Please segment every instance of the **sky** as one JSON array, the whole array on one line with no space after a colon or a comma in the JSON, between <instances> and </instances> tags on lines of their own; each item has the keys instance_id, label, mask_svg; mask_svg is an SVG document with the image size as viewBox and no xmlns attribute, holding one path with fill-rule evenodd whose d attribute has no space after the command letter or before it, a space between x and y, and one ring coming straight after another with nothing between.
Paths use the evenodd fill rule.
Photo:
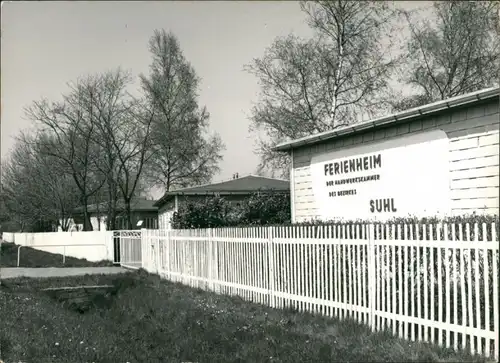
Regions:
<instances>
[{"instance_id":1,"label":"sky","mask_svg":"<svg viewBox=\"0 0 500 363\"><path fill-rule=\"evenodd\" d=\"M255 173L259 158L254 152L256 146L255 135L249 132L249 118L252 105L258 100L259 86L255 76L244 71L243 67L256 57L260 57L276 37L292 33L306 37L312 35L297 1L252 1L238 2L220 1L104 2L62 2L16 2L2 2L1 23L1 153L3 161L15 143L15 137L20 131L32 127L24 117L23 108L42 97L57 100L67 89L67 82L76 80L79 76L111 70L120 67L130 70L134 76L147 72L151 59L148 49L148 42L155 29L164 29L177 35L184 53L202 79L199 103L206 106L211 116L210 129L219 133L226 145L220 174L214 180L229 179L235 173L243 174Z\"/></svg>"}]
</instances>

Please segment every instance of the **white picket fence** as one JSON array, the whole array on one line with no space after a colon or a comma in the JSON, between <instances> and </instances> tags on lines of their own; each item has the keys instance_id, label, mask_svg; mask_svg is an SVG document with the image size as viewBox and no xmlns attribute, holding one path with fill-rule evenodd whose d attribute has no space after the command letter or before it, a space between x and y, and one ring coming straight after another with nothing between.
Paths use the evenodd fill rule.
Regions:
<instances>
[{"instance_id":1,"label":"white picket fence","mask_svg":"<svg viewBox=\"0 0 500 363\"><path fill-rule=\"evenodd\" d=\"M142 267L167 279L225 294L238 295L246 299L278 308L286 307L343 318L348 317L370 325L373 330L389 330L403 338L437 343L444 346L469 350L498 360L499 338L498 270L499 266L498 225L466 225L371 225L307 227L302 226L211 229L197 230L141 230L141 248Z\"/></svg>"}]
</instances>

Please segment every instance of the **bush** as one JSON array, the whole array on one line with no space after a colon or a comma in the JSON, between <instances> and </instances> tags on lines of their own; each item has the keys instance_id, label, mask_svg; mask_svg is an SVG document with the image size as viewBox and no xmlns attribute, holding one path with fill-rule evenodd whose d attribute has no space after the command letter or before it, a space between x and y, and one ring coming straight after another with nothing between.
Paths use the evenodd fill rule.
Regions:
<instances>
[{"instance_id":1,"label":"bush","mask_svg":"<svg viewBox=\"0 0 500 363\"><path fill-rule=\"evenodd\" d=\"M242 204L242 209L239 221L240 225L252 226L273 225L290 223L291 219L291 208L289 195L281 193L255 193L251 195L251 197Z\"/></svg>"},{"instance_id":2,"label":"bush","mask_svg":"<svg viewBox=\"0 0 500 363\"><path fill-rule=\"evenodd\" d=\"M231 214L231 207L227 201L219 197L208 197L203 201L191 201L186 204L182 205L172 218L172 222L173 228L178 229L209 228L214 228L226 226L232 226L234 215Z\"/></svg>"},{"instance_id":3,"label":"bush","mask_svg":"<svg viewBox=\"0 0 500 363\"><path fill-rule=\"evenodd\" d=\"M237 205L221 197L208 197L201 201L190 201L179 208L178 212L173 215L172 222L173 228L178 229L209 228L255 226L259 226L273 224L290 224L290 201L288 193L275 193L269 192L256 192L246 199L241 201Z\"/></svg>"}]
</instances>

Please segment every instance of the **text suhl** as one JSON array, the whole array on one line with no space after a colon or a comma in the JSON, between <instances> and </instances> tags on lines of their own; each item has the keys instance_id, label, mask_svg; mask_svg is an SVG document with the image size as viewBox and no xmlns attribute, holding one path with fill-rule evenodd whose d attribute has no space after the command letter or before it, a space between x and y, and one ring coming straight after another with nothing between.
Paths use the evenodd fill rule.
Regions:
<instances>
[{"instance_id":1,"label":"text suhl","mask_svg":"<svg viewBox=\"0 0 500 363\"><path fill-rule=\"evenodd\" d=\"M397 212L397 207L396 209L394 198L384 198L386 199L382 199L370 200L369 204L370 206L370 212L372 213L379 212L377 213L388 212Z\"/></svg>"},{"instance_id":2,"label":"text suhl","mask_svg":"<svg viewBox=\"0 0 500 363\"><path fill-rule=\"evenodd\" d=\"M381 154L377 154L379 155L374 155L357 158L346 160L339 162L329 163L325 163L324 166L325 176L330 175L334 175L343 174L362 171L369 170L381 167Z\"/></svg>"}]
</instances>

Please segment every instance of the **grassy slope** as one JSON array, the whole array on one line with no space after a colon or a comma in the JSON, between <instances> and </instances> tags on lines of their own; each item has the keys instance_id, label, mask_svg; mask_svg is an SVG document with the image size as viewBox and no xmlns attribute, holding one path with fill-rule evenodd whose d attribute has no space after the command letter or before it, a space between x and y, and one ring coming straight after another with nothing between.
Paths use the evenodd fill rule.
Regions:
<instances>
[{"instance_id":1,"label":"grassy slope","mask_svg":"<svg viewBox=\"0 0 500 363\"><path fill-rule=\"evenodd\" d=\"M394 362L433 362L437 361L458 362L484 360L418 343L403 341L384 333L371 333L367 328L350 321L339 322L335 320L303 314L277 310L246 302L241 299L202 291L166 281L140 271L120 276L89 276L38 280L34 279L10 280L0 287L0 294L3 304L0 314L0 332L1 356L5 361L54 362L179 362L183 361L200 362L359 362L363 361ZM110 306L93 309L82 315L63 306L38 290L43 287L106 284L117 285L118 294Z\"/></svg>"},{"instance_id":2,"label":"grassy slope","mask_svg":"<svg viewBox=\"0 0 500 363\"><path fill-rule=\"evenodd\" d=\"M107 266L113 266L111 261L90 262L84 259L79 259L67 256L66 259L65 264L62 263L63 258L62 254L55 254L37 250L27 247L23 247L21 250L20 267L84 267ZM18 245L11 243L2 242L0 252L0 267L17 267L17 261Z\"/></svg>"}]
</instances>

